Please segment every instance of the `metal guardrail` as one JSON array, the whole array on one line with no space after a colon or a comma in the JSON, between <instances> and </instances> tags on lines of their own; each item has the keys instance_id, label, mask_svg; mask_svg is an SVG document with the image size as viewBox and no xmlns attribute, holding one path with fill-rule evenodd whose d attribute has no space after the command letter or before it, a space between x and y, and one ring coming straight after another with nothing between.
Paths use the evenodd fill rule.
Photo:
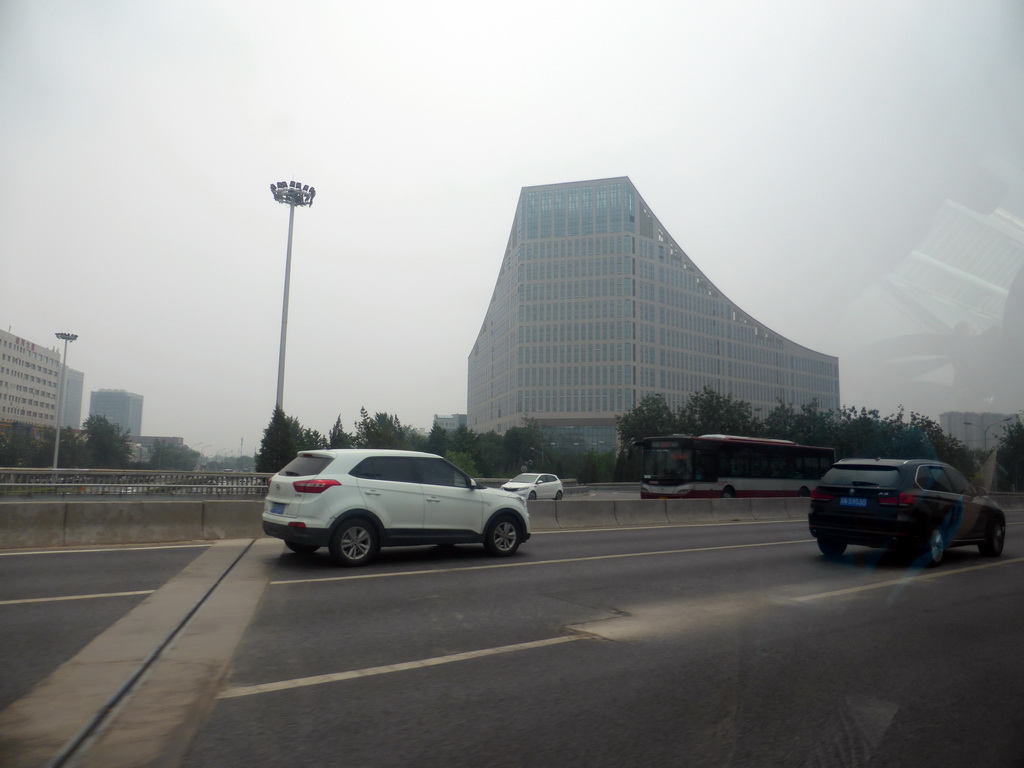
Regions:
<instances>
[{"instance_id":1,"label":"metal guardrail","mask_svg":"<svg viewBox=\"0 0 1024 768\"><path fill-rule=\"evenodd\" d=\"M0 468L0 499L82 496L130 496L134 498L187 496L260 498L266 494L269 474L131 470L92 470L70 469L53 470Z\"/></svg>"}]
</instances>

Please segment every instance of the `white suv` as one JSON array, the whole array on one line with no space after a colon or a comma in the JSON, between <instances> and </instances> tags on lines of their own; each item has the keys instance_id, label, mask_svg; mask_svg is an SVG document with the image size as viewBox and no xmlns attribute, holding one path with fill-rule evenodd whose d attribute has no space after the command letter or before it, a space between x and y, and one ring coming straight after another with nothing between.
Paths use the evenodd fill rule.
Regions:
<instances>
[{"instance_id":1,"label":"white suv","mask_svg":"<svg viewBox=\"0 0 1024 768\"><path fill-rule=\"evenodd\" d=\"M518 495L480 486L464 472L439 456L425 453L391 450L336 449L304 451L271 478L262 516L264 533L282 539L293 552L305 554L327 546L333 559L341 565L356 566L370 562L381 546L482 543L492 556L513 556L522 542L530 539L530 523L525 501Z\"/></svg>"}]
</instances>

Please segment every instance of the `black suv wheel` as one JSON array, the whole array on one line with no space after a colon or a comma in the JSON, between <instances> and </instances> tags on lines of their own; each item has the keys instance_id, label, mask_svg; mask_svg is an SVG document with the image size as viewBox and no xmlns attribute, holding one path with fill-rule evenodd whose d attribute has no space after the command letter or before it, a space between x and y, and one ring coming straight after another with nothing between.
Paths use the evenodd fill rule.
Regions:
<instances>
[{"instance_id":1,"label":"black suv wheel","mask_svg":"<svg viewBox=\"0 0 1024 768\"><path fill-rule=\"evenodd\" d=\"M985 541L978 545L981 554L988 557L997 557L1002 554L1005 538L1005 520L1001 518L993 518L987 527Z\"/></svg>"},{"instance_id":2,"label":"black suv wheel","mask_svg":"<svg viewBox=\"0 0 1024 768\"><path fill-rule=\"evenodd\" d=\"M817 540L819 549L826 558L839 558L846 550L848 545L844 542L839 542L828 539L820 538Z\"/></svg>"}]
</instances>

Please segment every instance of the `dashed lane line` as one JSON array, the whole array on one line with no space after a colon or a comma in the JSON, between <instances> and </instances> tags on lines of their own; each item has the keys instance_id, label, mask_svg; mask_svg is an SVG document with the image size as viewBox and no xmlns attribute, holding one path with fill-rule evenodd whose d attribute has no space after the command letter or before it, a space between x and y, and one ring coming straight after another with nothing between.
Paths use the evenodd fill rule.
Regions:
<instances>
[{"instance_id":1,"label":"dashed lane line","mask_svg":"<svg viewBox=\"0 0 1024 768\"><path fill-rule=\"evenodd\" d=\"M99 553L131 551L143 551L190 548L209 548L213 542L164 545L145 545L137 546L127 545L85 549L77 548L45 549L9 551L0 551L0 557L30 556L37 555L72 554Z\"/></svg>"},{"instance_id":2,"label":"dashed lane line","mask_svg":"<svg viewBox=\"0 0 1024 768\"><path fill-rule=\"evenodd\" d=\"M587 635L580 634L564 636L437 657L402 663L380 666L256 685L231 687L218 694L219 699L234 698L310 686L412 670L463 661L522 651L592 638Z\"/></svg>"},{"instance_id":3,"label":"dashed lane line","mask_svg":"<svg viewBox=\"0 0 1024 768\"><path fill-rule=\"evenodd\" d=\"M102 598L148 595L152 594L157 590L139 590L137 591L114 592L108 593L99 593L65 596L34 598L4 600L0 601L0 606L39 603L56 602Z\"/></svg>"},{"instance_id":4,"label":"dashed lane line","mask_svg":"<svg viewBox=\"0 0 1024 768\"><path fill-rule=\"evenodd\" d=\"M348 575L343 576L277 580L271 581L271 585L277 585L322 582L329 582L436 574L465 572L469 571L542 566L548 565L658 556L692 553L743 549L798 544L805 544L815 539L801 539L797 540L676 549L645 552L626 553L523 562L503 563L480 566L468 566L449 568Z\"/></svg>"},{"instance_id":5,"label":"dashed lane line","mask_svg":"<svg viewBox=\"0 0 1024 768\"><path fill-rule=\"evenodd\" d=\"M1024 562L1024 557L1004 559L979 565L920 573L899 578L831 591L790 598L796 602L807 602L908 584L956 575L974 571Z\"/></svg>"}]
</instances>

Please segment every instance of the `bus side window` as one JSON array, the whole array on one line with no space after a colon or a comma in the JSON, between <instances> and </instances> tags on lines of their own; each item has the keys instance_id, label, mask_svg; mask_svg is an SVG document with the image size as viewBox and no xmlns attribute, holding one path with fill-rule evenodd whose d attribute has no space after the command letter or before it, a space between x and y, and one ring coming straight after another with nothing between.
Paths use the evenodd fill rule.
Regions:
<instances>
[{"instance_id":1,"label":"bus side window","mask_svg":"<svg viewBox=\"0 0 1024 768\"><path fill-rule=\"evenodd\" d=\"M713 481L718 479L718 471L715 452L709 451L696 451L694 463L695 480L702 481Z\"/></svg>"}]
</instances>

